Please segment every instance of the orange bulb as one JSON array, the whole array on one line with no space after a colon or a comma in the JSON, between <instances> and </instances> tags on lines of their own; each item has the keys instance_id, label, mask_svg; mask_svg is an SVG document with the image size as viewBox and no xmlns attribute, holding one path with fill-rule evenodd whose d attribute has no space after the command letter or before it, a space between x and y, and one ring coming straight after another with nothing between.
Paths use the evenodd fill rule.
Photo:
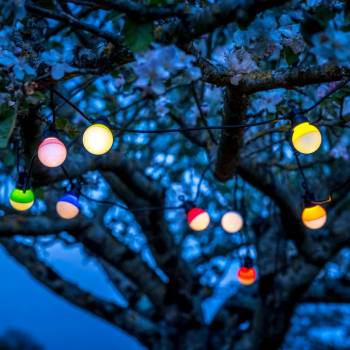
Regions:
<instances>
[{"instance_id":1,"label":"orange bulb","mask_svg":"<svg viewBox=\"0 0 350 350\"><path fill-rule=\"evenodd\" d=\"M241 267L240 267L237 273L237 278L239 282L243 285L248 286L253 284L256 280L257 275L256 271L254 267L249 267L243 266Z\"/></svg>"},{"instance_id":2,"label":"orange bulb","mask_svg":"<svg viewBox=\"0 0 350 350\"><path fill-rule=\"evenodd\" d=\"M318 205L313 205L315 206L305 207L303 211L301 218L303 223L307 228L312 229L314 230L319 229L325 225L327 219L327 215L326 211L322 206Z\"/></svg>"}]
</instances>

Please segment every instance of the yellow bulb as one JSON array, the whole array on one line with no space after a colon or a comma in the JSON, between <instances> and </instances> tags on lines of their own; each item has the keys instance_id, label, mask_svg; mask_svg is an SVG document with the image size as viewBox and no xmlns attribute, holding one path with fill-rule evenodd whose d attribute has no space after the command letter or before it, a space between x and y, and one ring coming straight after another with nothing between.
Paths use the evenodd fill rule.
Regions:
<instances>
[{"instance_id":1,"label":"yellow bulb","mask_svg":"<svg viewBox=\"0 0 350 350\"><path fill-rule=\"evenodd\" d=\"M293 131L292 140L293 145L298 152L305 154L309 154L313 153L318 150L321 144L322 140L322 136L318 128L312 125L308 122L304 122L294 127Z\"/></svg>"},{"instance_id":2,"label":"yellow bulb","mask_svg":"<svg viewBox=\"0 0 350 350\"><path fill-rule=\"evenodd\" d=\"M16 210L21 211L25 211L29 209L33 206L34 202L34 201L28 203L24 203L16 202L10 199L10 203L12 207Z\"/></svg>"},{"instance_id":3,"label":"yellow bulb","mask_svg":"<svg viewBox=\"0 0 350 350\"><path fill-rule=\"evenodd\" d=\"M325 224L327 220L327 215L326 211L322 206L318 205L314 205L314 206L305 208L302 213L302 221L305 226L310 229L316 230L322 228Z\"/></svg>"},{"instance_id":4,"label":"yellow bulb","mask_svg":"<svg viewBox=\"0 0 350 350\"><path fill-rule=\"evenodd\" d=\"M83 144L86 150L92 154L97 155L101 155L107 153L111 148L113 144L114 138L113 140L113 135L110 129L105 125L101 123L95 123L86 129L83 135Z\"/></svg>"}]
</instances>

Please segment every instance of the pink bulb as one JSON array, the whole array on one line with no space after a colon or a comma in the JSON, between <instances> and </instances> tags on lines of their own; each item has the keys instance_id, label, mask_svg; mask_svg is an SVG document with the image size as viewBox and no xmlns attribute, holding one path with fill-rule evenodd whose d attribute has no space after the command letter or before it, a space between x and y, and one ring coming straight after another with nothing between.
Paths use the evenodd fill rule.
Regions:
<instances>
[{"instance_id":1,"label":"pink bulb","mask_svg":"<svg viewBox=\"0 0 350 350\"><path fill-rule=\"evenodd\" d=\"M65 146L58 138L54 137L48 137L43 140L38 149L38 157L41 163L46 166L51 168L60 166L65 160L67 155L67 151Z\"/></svg>"}]
</instances>

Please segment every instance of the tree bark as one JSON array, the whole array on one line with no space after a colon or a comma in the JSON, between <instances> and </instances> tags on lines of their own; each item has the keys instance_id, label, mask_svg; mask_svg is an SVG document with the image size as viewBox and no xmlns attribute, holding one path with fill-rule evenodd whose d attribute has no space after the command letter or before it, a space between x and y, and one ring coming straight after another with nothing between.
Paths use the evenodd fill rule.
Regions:
<instances>
[{"instance_id":1,"label":"tree bark","mask_svg":"<svg viewBox=\"0 0 350 350\"><path fill-rule=\"evenodd\" d=\"M242 144L244 129L242 128L235 129L225 130L222 131L220 143L218 151L215 171L215 175L218 180L223 182L229 180L234 174L238 166L240 151ZM245 114L247 106L247 96L243 94L239 90L232 87L227 87L225 95L223 125L227 125L242 124L245 119Z\"/></svg>"}]
</instances>

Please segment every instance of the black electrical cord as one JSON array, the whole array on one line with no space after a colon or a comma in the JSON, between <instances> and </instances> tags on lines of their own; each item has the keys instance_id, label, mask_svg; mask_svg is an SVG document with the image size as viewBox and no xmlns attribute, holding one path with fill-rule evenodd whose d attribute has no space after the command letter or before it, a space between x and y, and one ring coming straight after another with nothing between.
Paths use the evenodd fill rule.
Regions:
<instances>
[{"instance_id":1,"label":"black electrical cord","mask_svg":"<svg viewBox=\"0 0 350 350\"><path fill-rule=\"evenodd\" d=\"M56 112L54 100L54 91L52 88L50 91L50 105L52 112L52 122L50 127L53 131L55 129L56 123Z\"/></svg>"},{"instance_id":2,"label":"black electrical cord","mask_svg":"<svg viewBox=\"0 0 350 350\"><path fill-rule=\"evenodd\" d=\"M185 128L161 129L157 130L152 130L134 129L114 127L112 129L118 132L123 133L129 133L152 134L174 133L181 132L189 131L218 130L224 130L244 128L263 125L272 123L280 121L286 118L277 118L271 120L252 123L242 124L227 125L217 126L191 127ZM91 123L95 121L88 116L79 108L62 94L58 91L56 89L52 88L53 93L57 95L69 105L76 111L85 119Z\"/></svg>"},{"instance_id":3,"label":"black electrical cord","mask_svg":"<svg viewBox=\"0 0 350 350\"><path fill-rule=\"evenodd\" d=\"M28 172L25 183L25 187L24 190L26 191L30 186L30 182L32 174L32 173L34 162L37 156L37 153L35 152L31 159Z\"/></svg>"},{"instance_id":4,"label":"black electrical cord","mask_svg":"<svg viewBox=\"0 0 350 350\"><path fill-rule=\"evenodd\" d=\"M93 119L88 116L74 104L62 94L58 91L56 89L52 88L52 91L58 96L65 102L81 115L82 117L91 123L95 122L94 121Z\"/></svg>"},{"instance_id":5,"label":"black electrical cord","mask_svg":"<svg viewBox=\"0 0 350 350\"><path fill-rule=\"evenodd\" d=\"M64 166L65 165L61 165L60 167L65 176L68 180L70 184L72 190L76 187L73 181L68 172Z\"/></svg>"},{"instance_id":6,"label":"black electrical cord","mask_svg":"<svg viewBox=\"0 0 350 350\"><path fill-rule=\"evenodd\" d=\"M308 181L301 163L299 156L297 152L293 146L290 140L290 136L288 139L288 142L291 148L297 164L298 170L301 176L302 180L301 184L304 190L306 195L309 196L311 195L310 187L308 183Z\"/></svg>"},{"instance_id":7,"label":"black electrical cord","mask_svg":"<svg viewBox=\"0 0 350 350\"><path fill-rule=\"evenodd\" d=\"M196 202L198 199L200 195L201 190L201 186L206 174L210 168L211 167L211 163L209 162L205 168L202 173L199 181L197 186L196 193L195 198L194 196L193 202Z\"/></svg>"},{"instance_id":8,"label":"black electrical cord","mask_svg":"<svg viewBox=\"0 0 350 350\"><path fill-rule=\"evenodd\" d=\"M184 132L220 130L227 130L252 127L269 124L288 119L288 117L283 117L265 121L243 124L225 125L217 126L212 126L180 128L150 130L121 128L115 127L111 128L119 133L157 134ZM62 94L54 88L51 88L50 93L50 103L52 111L52 121L51 128L55 128L56 116L54 101L54 93L58 96L85 119L91 123L95 122L74 104ZM89 197L84 194L80 194L84 197L98 203L112 205L120 207L120 208L132 211L155 210L166 210L183 209L185 204L175 207L150 207L129 209L129 208L118 203L104 200L97 200ZM298 111L299 114L304 114L308 113L319 105L337 91L347 85L350 79L342 82L336 87L308 109ZM302 166L298 155L295 149L291 145L297 164L300 173L302 178L302 185L305 190L306 196L310 196L311 192ZM210 167L210 162L203 172L197 187L197 191L194 199L197 200L200 193L200 188L205 175ZM31 176L34 161L37 155L36 153L32 158L30 164L28 175L26 180L25 189L28 188ZM74 185L66 169L62 166L63 171L73 187ZM19 168L18 161L17 161L17 172ZM196 103L199 103L196 97L195 95ZM245 210L244 205L243 206L242 210ZM73 143L77 142L75 139ZM331 191L335 192L336 190Z\"/></svg>"},{"instance_id":9,"label":"black electrical cord","mask_svg":"<svg viewBox=\"0 0 350 350\"><path fill-rule=\"evenodd\" d=\"M20 171L20 149L18 140L16 140L15 143L16 159L16 168L17 176L19 175Z\"/></svg>"},{"instance_id":10,"label":"black electrical cord","mask_svg":"<svg viewBox=\"0 0 350 350\"><path fill-rule=\"evenodd\" d=\"M308 113L314 109L331 96L336 92L347 85L350 81L350 78L340 83L334 88L330 91L318 101L310 107L304 110L299 111L298 113L303 115Z\"/></svg>"},{"instance_id":11,"label":"black electrical cord","mask_svg":"<svg viewBox=\"0 0 350 350\"><path fill-rule=\"evenodd\" d=\"M196 131L215 130L226 130L246 128L256 126L264 125L269 124L283 120L283 118L278 118L270 120L252 123L244 124L225 125L219 126L195 127L182 128L160 129L153 130L133 129L113 127L112 129L118 132L125 133L151 134L159 134L170 133L187 132L185 131L192 132Z\"/></svg>"},{"instance_id":12,"label":"black electrical cord","mask_svg":"<svg viewBox=\"0 0 350 350\"><path fill-rule=\"evenodd\" d=\"M60 166L65 176L69 182L71 186L72 190L78 188L78 195L90 201L92 201L101 204L115 206L122 209L127 210L131 212L138 212L152 210L160 210L158 211L167 210L172 210L183 209L184 205L183 204L180 206L156 207L128 208L128 207L116 202L105 200L103 200L95 199L81 192L81 187L78 183L78 185L74 184L74 182L66 168L62 165Z\"/></svg>"},{"instance_id":13,"label":"black electrical cord","mask_svg":"<svg viewBox=\"0 0 350 350\"><path fill-rule=\"evenodd\" d=\"M111 201L95 199L83 193L80 193L80 196L90 201L105 205L115 206L122 209L132 212L152 211L156 211L156 210L160 211L171 210L175 210L184 209L184 205L176 206L172 206L146 207L134 208L130 208L119 203Z\"/></svg>"},{"instance_id":14,"label":"black electrical cord","mask_svg":"<svg viewBox=\"0 0 350 350\"><path fill-rule=\"evenodd\" d=\"M233 199L232 203L233 207L233 210L236 211L238 210L238 197L237 199L238 193L238 176L237 173L234 179L233 194Z\"/></svg>"}]
</instances>

